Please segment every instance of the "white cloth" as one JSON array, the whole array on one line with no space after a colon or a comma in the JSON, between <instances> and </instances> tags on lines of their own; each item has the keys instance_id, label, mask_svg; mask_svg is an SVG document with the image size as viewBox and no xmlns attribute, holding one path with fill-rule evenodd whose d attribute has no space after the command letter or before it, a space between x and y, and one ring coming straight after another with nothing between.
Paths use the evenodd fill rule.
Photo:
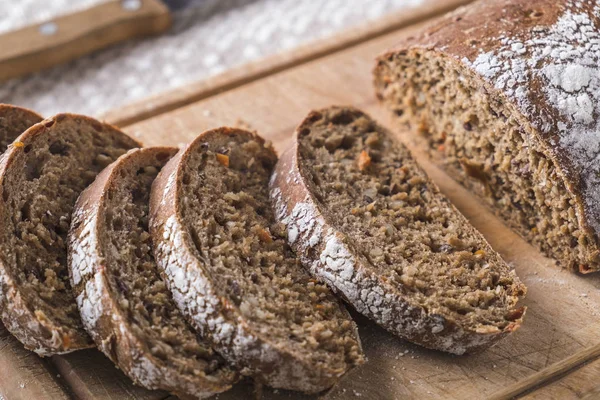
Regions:
<instances>
[{"instance_id":1,"label":"white cloth","mask_svg":"<svg viewBox=\"0 0 600 400\"><path fill-rule=\"evenodd\" d=\"M168 33L158 37L128 42L30 76L0 84L0 101L29 107L47 116L60 112L72 112L96 115L143 97L203 79L232 67L325 36L403 8L414 7L429 0L196 0L194 5L175 14L174 25ZM98 3L98 0L0 0L0 32Z\"/></svg>"}]
</instances>

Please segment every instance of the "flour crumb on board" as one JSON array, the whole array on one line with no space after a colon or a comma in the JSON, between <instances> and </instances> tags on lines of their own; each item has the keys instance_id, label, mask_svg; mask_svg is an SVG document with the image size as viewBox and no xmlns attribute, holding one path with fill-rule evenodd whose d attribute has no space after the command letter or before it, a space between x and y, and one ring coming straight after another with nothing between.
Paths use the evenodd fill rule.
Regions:
<instances>
[{"instance_id":1,"label":"flour crumb on board","mask_svg":"<svg viewBox=\"0 0 600 400\"><path fill-rule=\"evenodd\" d=\"M354 395L357 397L359 397L363 395L359 392L355 390L353 390Z\"/></svg>"}]
</instances>

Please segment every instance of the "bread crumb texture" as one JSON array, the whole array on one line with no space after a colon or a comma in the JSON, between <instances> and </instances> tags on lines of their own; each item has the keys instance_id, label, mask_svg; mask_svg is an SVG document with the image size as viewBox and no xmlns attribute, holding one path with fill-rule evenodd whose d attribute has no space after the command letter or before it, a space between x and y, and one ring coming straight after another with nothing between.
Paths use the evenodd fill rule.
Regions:
<instances>
[{"instance_id":1,"label":"bread crumb texture","mask_svg":"<svg viewBox=\"0 0 600 400\"><path fill-rule=\"evenodd\" d=\"M571 269L588 272L600 269L600 254L598 243L600 228L600 71L600 4L596 1L509 1L480 1L449 16L435 28L380 57L375 72L375 84L379 97L392 109L402 122L407 123L425 139L434 158L445 164L454 176L484 197L508 223L527 239Z\"/></svg>"},{"instance_id":2,"label":"bread crumb texture","mask_svg":"<svg viewBox=\"0 0 600 400\"><path fill-rule=\"evenodd\" d=\"M148 228L150 188L156 176L175 151L169 148L147 148L135 150L120 158L91 186L80 196L72 224L71 237L72 258L71 267L77 301L84 324L102 351L136 382L149 389L163 389L186 396L192 395L201 398L227 390L236 379L236 375L213 349L194 332L176 306L154 260L152 243Z\"/></svg>"},{"instance_id":3,"label":"bread crumb texture","mask_svg":"<svg viewBox=\"0 0 600 400\"><path fill-rule=\"evenodd\" d=\"M276 387L313 392L325 389L350 368L364 361L354 322L326 286L312 278L303 268L286 242L287 233L284 226L276 221L268 196L268 180L277 158L272 149L259 138L247 132L233 129L224 134L217 130L203 135L188 147L178 172L177 195L179 216L167 218L164 228L164 236L175 240L174 246L186 246L186 236L201 269L192 268L188 265L178 267L170 260L165 269L180 306L186 310L199 330L211 336L217 347L227 358L260 381ZM165 184L166 192L174 188L174 179L170 176ZM192 299L197 292L202 291L204 298ZM162 244L159 250L165 252L167 244ZM189 236L180 235L179 231L188 232ZM160 200L165 204L169 196Z\"/></svg>"},{"instance_id":4,"label":"bread crumb texture","mask_svg":"<svg viewBox=\"0 0 600 400\"><path fill-rule=\"evenodd\" d=\"M43 119L40 116L33 112L19 107L6 104L0 104L0 154L6 151L11 143L15 146L24 146L22 142L13 142L18 136L30 127Z\"/></svg>"},{"instance_id":5,"label":"bread crumb texture","mask_svg":"<svg viewBox=\"0 0 600 400\"><path fill-rule=\"evenodd\" d=\"M72 115L62 114L36 125L20 138L24 146L16 146L5 155L0 183L2 192L0 217L4 228L0 236L1 274L4 288L11 298L10 303L4 305L2 319L14 335L25 343L27 347L42 354L49 354L66 352L89 346L90 339L85 334L70 285L67 264L67 238L73 207L81 191L90 184L101 170L137 143L116 129L89 118Z\"/></svg>"},{"instance_id":6,"label":"bread crumb texture","mask_svg":"<svg viewBox=\"0 0 600 400\"><path fill-rule=\"evenodd\" d=\"M389 133L360 111L354 109L334 107L311 113L298 129L298 171L283 164L278 169L288 176L276 176L272 181L272 196L276 202L279 218L287 225L289 242L294 246L312 272L329 283L359 310L395 333L426 346L456 353L462 353L487 341L495 334L510 330L519 325L523 310L514 308L519 297L524 294L525 288L516 276L485 240L448 201L417 165L405 147L391 139ZM291 206L286 200L300 192L296 189L302 180L311 193ZM287 163L292 158L283 156Z\"/></svg>"}]
</instances>

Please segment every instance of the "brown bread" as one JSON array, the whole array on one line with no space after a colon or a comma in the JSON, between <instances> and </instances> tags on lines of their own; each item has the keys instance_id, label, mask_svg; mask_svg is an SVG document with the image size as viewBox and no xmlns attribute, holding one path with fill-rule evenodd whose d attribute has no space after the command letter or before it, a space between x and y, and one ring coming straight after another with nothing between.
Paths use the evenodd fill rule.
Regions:
<instances>
[{"instance_id":1,"label":"brown bread","mask_svg":"<svg viewBox=\"0 0 600 400\"><path fill-rule=\"evenodd\" d=\"M131 150L105 169L80 196L74 209L69 239L69 268L73 289L85 328L101 350L136 383L148 389L162 389L183 397L205 398L229 389L237 376L211 348L192 331L175 305L154 261L148 225L149 196L152 182L165 163L177 152L177 148L156 147Z\"/></svg>"},{"instance_id":2,"label":"brown bread","mask_svg":"<svg viewBox=\"0 0 600 400\"><path fill-rule=\"evenodd\" d=\"M600 270L599 232L600 228L600 129L598 124L600 97L600 45L600 3L596 1L546 0L485 0L471 4L449 15L414 37L405 39L397 47L378 58L374 73L377 96L394 112L400 123L409 125L431 156L455 178L481 197L510 227L566 268L584 273Z\"/></svg>"},{"instance_id":3,"label":"brown bread","mask_svg":"<svg viewBox=\"0 0 600 400\"><path fill-rule=\"evenodd\" d=\"M526 289L515 274L486 241L439 191L417 164L404 146L393 139L390 133L359 110L348 107L331 107L310 113L297 129L292 145L279 160L271 181L271 196L276 206L277 216L287 227L289 241L312 274L326 283L359 311L393 333L425 347L460 354L489 346L519 327L525 308L516 306Z\"/></svg>"},{"instance_id":4,"label":"brown bread","mask_svg":"<svg viewBox=\"0 0 600 400\"><path fill-rule=\"evenodd\" d=\"M364 361L355 325L344 308L326 286L315 281L302 267L285 241L285 229L277 223L268 197L268 180L277 158L272 148L256 135L239 129L222 128L205 132L177 154L161 171L152 188L151 201L150 231L154 241L155 256L179 307L196 329L212 341L214 348L246 374L272 387L315 393L331 387L346 371Z\"/></svg>"},{"instance_id":5,"label":"brown bread","mask_svg":"<svg viewBox=\"0 0 600 400\"><path fill-rule=\"evenodd\" d=\"M33 125L41 121L43 118L34 112L20 107L6 104L0 104L0 154L5 152L9 145L23 132Z\"/></svg>"},{"instance_id":6,"label":"brown bread","mask_svg":"<svg viewBox=\"0 0 600 400\"><path fill-rule=\"evenodd\" d=\"M70 286L67 268L67 236L73 207L81 191L90 184L101 170L129 149L140 145L116 128L87 117L68 114L60 114L34 125L17 138L6 152L0 164L0 222L3 228L0 232L0 307L2 321L8 330L29 349L41 355L64 353L92 346L92 342L83 328Z\"/></svg>"}]
</instances>

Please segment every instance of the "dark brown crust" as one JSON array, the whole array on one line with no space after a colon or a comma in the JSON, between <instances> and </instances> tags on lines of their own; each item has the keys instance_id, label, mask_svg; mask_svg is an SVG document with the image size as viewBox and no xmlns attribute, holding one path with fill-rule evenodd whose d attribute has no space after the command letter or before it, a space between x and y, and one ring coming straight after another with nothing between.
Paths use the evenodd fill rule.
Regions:
<instances>
[{"instance_id":1,"label":"dark brown crust","mask_svg":"<svg viewBox=\"0 0 600 400\"><path fill-rule=\"evenodd\" d=\"M81 349L93 347L93 343L83 328L79 329L55 324L51 316L37 313L23 298L20 293L20 289L4 265L4 261L0 259L0 309L2 313L1 318L6 327L26 348L44 356L69 352ZM24 150L27 145L32 144L50 130L58 127L58 122L68 119L78 119L97 126L105 132L126 143L131 147L139 147L140 143L132 139L116 128L87 117L71 114L58 114L31 127L17 138L14 143L7 151L0 164L0 192L15 190L15 188L4 188L6 174L13 168L18 168L24 157ZM6 207L1 206L0 211L0 220L5 221L8 217Z\"/></svg>"},{"instance_id":2,"label":"dark brown crust","mask_svg":"<svg viewBox=\"0 0 600 400\"><path fill-rule=\"evenodd\" d=\"M99 222L107 205L107 193L111 188L120 186L120 172L132 167L139 168L156 163L156 155L163 153L171 157L177 152L177 148L165 147L154 147L131 150L102 171L93 183L80 196L75 206L72 227L78 227L70 232L69 272L76 296L87 293L81 284L77 285L73 281L74 268L78 268L77 275L87 274L89 280L96 282L94 291L99 292L100 298L90 306L97 310L91 313L100 315L93 323L85 324L90 315L84 315L87 311L83 310L78 299L84 325L100 349L121 369L137 383L149 389L162 389L185 398L190 396L204 398L228 390L236 379L236 373L227 369L201 379L180 374L177 370L156 359L152 354L147 343L142 342L131 327L128 317L119 306L109 283L109 269L103 265L102 246L100 239L103 235L98 230L105 226ZM80 248L85 254L85 262L79 262L76 267L73 263L73 248Z\"/></svg>"},{"instance_id":3,"label":"dark brown crust","mask_svg":"<svg viewBox=\"0 0 600 400\"><path fill-rule=\"evenodd\" d=\"M452 64L485 93L501 99L509 111L519 122L527 133L539 139L541 150L555 165L567 188L576 199L577 216L580 226L598 241L600 222L600 203L591 196L600 170L599 166L585 167L563 147L559 145L560 139L558 125L564 123L570 129L572 124L548 101L545 93L546 83L530 77L520 86L526 88L529 103L535 105L526 110L518 105L515 96L504 90L495 87L495 82L478 73L472 65L480 54L498 51L501 46L499 36L520 43L535 38L538 32L546 33L575 2L568 0L494 0L477 2L460 8L434 23L415 36L405 38L396 46L378 57L373 73L376 96L383 101L383 91L391 79L385 71L386 62L397 56L403 56L412 50L428 52ZM579 272L590 273L600 269L600 263L579 266ZM592 14L592 9L597 1L580 3L580 11ZM525 60L531 56L528 52L510 57ZM600 20L597 16L592 22L596 31L600 28ZM540 126L549 127L544 131Z\"/></svg>"},{"instance_id":4,"label":"dark brown crust","mask_svg":"<svg viewBox=\"0 0 600 400\"><path fill-rule=\"evenodd\" d=\"M315 276L329 284L331 288L359 311L393 333L426 347L458 354L473 352L491 345L518 328L522 321L522 314L503 330L484 332L465 331L454 323L444 328L443 333L434 333L439 322L420 308L411 305L405 301L396 289L376 276L367 266L367 262L355 249L350 238L336 228L326 210L322 208L314 196L310 181L303 173L299 165L300 156L298 135L305 129L310 129L314 121L321 118L321 111L312 111L296 129L292 145L280 158L271 180L271 196L276 208L278 218L288 226L288 233L291 228L297 231L297 238L291 244L295 251L301 255L302 262ZM323 261L334 257L328 249L335 242L337 258L330 262ZM482 238L481 246L487 252L494 253L493 248ZM464 219L464 226L469 226L468 221L455 209L458 218ZM354 114L365 114L358 110L347 107ZM360 295L365 293L376 294L376 296ZM525 308L518 310L524 314Z\"/></svg>"},{"instance_id":5,"label":"dark brown crust","mask_svg":"<svg viewBox=\"0 0 600 400\"><path fill-rule=\"evenodd\" d=\"M245 367L247 372L260 382L275 387L301 391L308 393L317 393L332 386L339 379L340 371L330 371L327 366L317 367L298 355L285 348L277 348L251 329L238 309L224 302L215 290L206 269L196 254L195 247L181 215L181 203L178 195L183 177L182 166L197 143L210 141L212 136L239 134L248 135L263 145L265 141L254 133L232 128L220 128L205 132L172 158L160 172L153 185L150 203L150 232L154 241L155 258L161 267L178 306L194 327L212 340L215 348L227 359L237 365ZM176 271L186 271L185 291L176 281ZM203 298L202 307L194 298ZM358 342L358 331L356 337Z\"/></svg>"}]
</instances>

